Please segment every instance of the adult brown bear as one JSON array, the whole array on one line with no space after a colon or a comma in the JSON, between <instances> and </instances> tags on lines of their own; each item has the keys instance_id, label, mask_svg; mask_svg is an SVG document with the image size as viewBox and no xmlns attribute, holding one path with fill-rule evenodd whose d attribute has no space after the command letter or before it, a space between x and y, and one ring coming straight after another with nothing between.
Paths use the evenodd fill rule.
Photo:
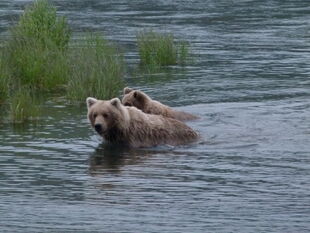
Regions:
<instances>
[{"instance_id":1,"label":"adult brown bear","mask_svg":"<svg viewBox=\"0 0 310 233\"><path fill-rule=\"evenodd\" d=\"M198 134L192 129L184 123L174 119L165 117L158 115L147 114L136 108L123 106L118 97L108 101L98 100L88 96L87 100L88 114L88 118L92 126L107 142L119 144L124 144L133 147L148 147L165 144L172 145L177 145L192 142L198 139Z\"/></svg>"}]
</instances>

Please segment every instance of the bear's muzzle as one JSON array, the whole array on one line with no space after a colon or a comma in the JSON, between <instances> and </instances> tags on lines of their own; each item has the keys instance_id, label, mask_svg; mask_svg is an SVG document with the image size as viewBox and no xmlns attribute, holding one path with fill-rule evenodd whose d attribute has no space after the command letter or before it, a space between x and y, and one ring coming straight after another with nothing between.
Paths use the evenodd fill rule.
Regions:
<instances>
[{"instance_id":1,"label":"bear's muzzle","mask_svg":"<svg viewBox=\"0 0 310 233\"><path fill-rule=\"evenodd\" d=\"M98 134L102 134L103 130L102 125L100 124L95 124L94 127L96 131Z\"/></svg>"}]
</instances>

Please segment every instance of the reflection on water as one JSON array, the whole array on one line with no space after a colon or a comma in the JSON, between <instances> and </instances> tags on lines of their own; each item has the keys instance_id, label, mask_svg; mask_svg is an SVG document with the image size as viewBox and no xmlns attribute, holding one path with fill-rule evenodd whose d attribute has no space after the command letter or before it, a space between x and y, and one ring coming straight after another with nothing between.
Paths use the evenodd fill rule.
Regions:
<instances>
[{"instance_id":1,"label":"reflection on water","mask_svg":"<svg viewBox=\"0 0 310 233\"><path fill-rule=\"evenodd\" d=\"M59 101L44 103L43 116L39 123L13 126L0 121L0 229L4 232L55 232L282 232L308 232L310 228L309 222L310 184L310 96L309 5L307 1L212 1L109 1L73 1L53 0L60 14L66 15L75 33L91 29L105 32L106 36L122 47L129 67L126 79L129 86L142 89L156 100L200 116L200 120L188 123L203 136L199 143L184 146L135 149L106 146L91 128L86 117L86 107L75 106ZM139 61L135 41L135 34L143 28L174 32L178 38L190 41L195 62L185 67L171 67L155 74L141 73L136 68ZM4 39L9 25L29 1L4 1L0 1L0 37Z\"/></svg>"},{"instance_id":2,"label":"reflection on water","mask_svg":"<svg viewBox=\"0 0 310 233\"><path fill-rule=\"evenodd\" d=\"M100 145L89 158L89 171L91 175L95 175L100 174L106 172L117 172L115 173L121 172L123 166L133 164L137 164L147 158L148 154L149 154L147 150L141 150L122 147L111 145L100 144Z\"/></svg>"}]
</instances>

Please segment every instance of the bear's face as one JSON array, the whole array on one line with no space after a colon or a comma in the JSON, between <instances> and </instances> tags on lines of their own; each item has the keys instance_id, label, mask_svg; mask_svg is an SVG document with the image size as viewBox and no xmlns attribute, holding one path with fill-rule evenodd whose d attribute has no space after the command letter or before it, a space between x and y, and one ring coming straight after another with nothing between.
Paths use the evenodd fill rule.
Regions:
<instances>
[{"instance_id":1,"label":"bear's face","mask_svg":"<svg viewBox=\"0 0 310 233\"><path fill-rule=\"evenodd\" d=\"M134 90L126 87L123 92L124 94L124 96L122 100L123 105L128 106L133 106L143 111L147 102L148 98L144 93L138 90Z\"/></svg>"},{"instance_id":2,"label":"bear's face","mask_svg":"<svg viewBox=\"0 0 310 233\"><path fill-rule=\"evenodd\" d=\"M96 132L102 136L106 135L109 131L110 130L116 127L121 127L126 117L124 114L124 108L121 103L119 99L115 98L109 101L98 100L94 98L90 97L88 97L86 101L87 102L88 112L88 118L92 126L96 131Z\"/></svg>"}]
</instances>

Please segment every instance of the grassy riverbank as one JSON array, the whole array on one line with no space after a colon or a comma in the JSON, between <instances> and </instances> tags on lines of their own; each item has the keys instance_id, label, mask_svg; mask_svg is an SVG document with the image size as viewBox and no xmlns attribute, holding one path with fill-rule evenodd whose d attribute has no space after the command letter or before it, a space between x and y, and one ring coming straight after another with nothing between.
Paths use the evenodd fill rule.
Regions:
<instances>
[{"instance_id":1,"label":"grassy riverbank","mask_svg":"<svg viewBox=\"0 0 310 233\"><path fill-rule=\"evenodd\" d=\"M122 79L124 67L123 57L118 50L100 35L90 35L72 45L71 38L71 32L68 24L66 18L57 16L55 7L50 4L47 0L39 0L27 7L17 23L10 31L10 35L9 40L5 42L1 48L0 55L0 103L7 106L8 115L13 122L22 122L26 120L33 119L38 115L39 107L33 99L36 93L58 92L67 96L70 101L84 101L87 96L93 96L104 99L115 97L123 86L123 79Z\"/></svg>"},{"instance_id":2,"label":"grassy riverbank","mask_svg":"<svg viewBox=\"0 0 310 233\"><path fill-rule=\"evenodd\" d=\"M0 100L1 108L6 110L10 122L20 122L37 119L40 112L40 106L34 97L43 94L47 97L49 93L57 93L61 96L65 96L69 102L84 102L87 96L91 96L101 99L109 99L118 95L124 86L123 80L125 65L123 56L115 46L99 34L88 34L77 41L73 42L71 30L65 17L57 15L56 8L46 0L36 0L26 8L16 25L11 28L9 38L0 46ZM151 31L143 31L137 35L137 42L140 59L140 65L147 69L154 67L158 68L171 65L185 65L188 55L188 44L176 42L173 34L162 34Z\"/></svg>"},{"instance_id":3,"label":"grassy riverbank","mask_svg":"<svg viewBox=\"0 0 310 233\"><path fill-rule=\"evenodd\" d=\"M152 31L143 31L137 34L137 42L141 65L146 66L162 66L175 65L179 64L184 65L187 59L189 51L188 44L185 42L177 42L175 39L173 34L163 33L163 34Z\"/></svg>"}]
</instances>

